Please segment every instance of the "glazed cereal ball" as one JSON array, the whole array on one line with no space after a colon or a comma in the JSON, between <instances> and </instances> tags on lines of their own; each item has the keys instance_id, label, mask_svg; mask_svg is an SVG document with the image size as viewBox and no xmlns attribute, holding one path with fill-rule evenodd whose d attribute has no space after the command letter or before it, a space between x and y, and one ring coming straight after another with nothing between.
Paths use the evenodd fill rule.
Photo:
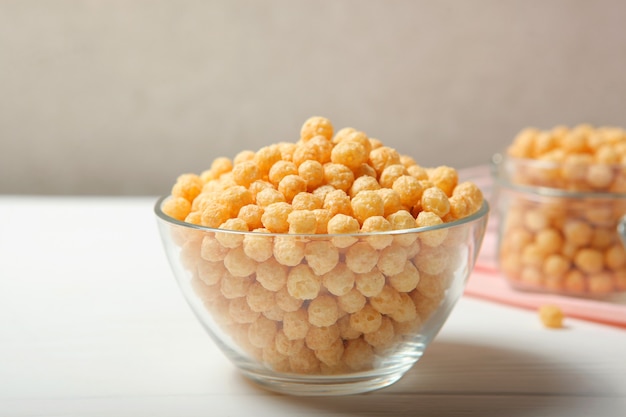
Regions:
<instances>
[{"instance_id":1,"label":"glazed cereal ball","mask_svg":"<svg viewBox=\"0 0 626 417\"><path fill-rule=\"evenodd\" d=\"M407 207L413 207L419 203L424 191L420 181L409 175L402 175L394 181L392 189L397 192L403 205Z\"/></svg>"},{"instance_id":2,"label":"glazed cereal ball","mask_svg":"<svg viewBox=\"0 0 626 417\"><path fill-rule=\"evenodd\" d=\"M204 184L200 177L198 175L190 173L186 173L179 176L171 191L171 195L174 197L179 197L191 202L199 195L203 188Z\"/></svg>"},{"instance_id":3,"label":"glazed cereal ball","mask_svg":"<svg viewBox=\"0 0 626 417\"><path fill-rule=\"evenodd\" d=\"M246 294L246 300L252 310L258 312L262 312L270 310L275 304L275 293L263 287L261 283L257 281L253 281L249 287Z\"/></svg>"},{"instance_id":4,"label":"glazed cereal ball","mask_svg":"<svg viewBox=\"0 0 626 417\"><path fill-rule=\"evenodd\" d=\"M250 184L249 188L248 188L253 197L253 201L258 204L257 199L257 195L264 189L268 188L275 189L273 184L267 181L263 180L257 180Z\"/></svg>"},{"instance_id":5,"label":"glazed cereal ball","mask_svg":"<svg viewBox=\"0 0 626 417\"><path fill-rule=\"evenodd\" d=\"M200 248L200 256L204 259L208 261L213 262L223 261L226 255L229 251L228 248L223 247L215 238L214 234L206 234L203 238Z\"/></svg>"},{"instance_id":6,"label":"glazed cereal ball","mask_svg":"<svg viewBox=\"0 0 626 417\"><path fill-rule=\"evenodd\" d=\"M201 215L201 225L213 228L217 228L227 220L230 218L230 208L220 202L216 201L207 202L203 211Z\"/></svg>"},{"instance_id":7,"label":"glazed cereal ball","mask_svg":"<svg viewBox=\"0 0 626 417\"><path fill-rule=\"evenodd\" d=\"M382 314L392 314L398 309L401 302L401 297L399 292L389 285L385 285L378 295L369 298L369 302L374 309Z\"/></svg>"},{"instance_id":8,"label":"glazed cereal ball","mask_svg":"<svg viewBox=\"0 0 626 417\"><path fill-rule=\"evenodd\" d=\"M316 189L324 183L324 169L322 163L315 160L307 160L298 165L298 175L306 181L307 186L307 190L310 192Z\"/></svg>"},{"instance_id":9,"label":"glazed cereal ball","mask_svg":"<svg viewBox=\"0 0 626 417\"><path fill-rule=\"evenodd\" d=\"M272 188L268 187L259 191L256 195L256 204L260 207L264 209L268 206L275 203L286 202L285 196L279 190Z\"/></svg>"},{"instance_id":10,"label":"glazed cereal ball","mask_svg":"<svg viewBox=\"0 0 626 417\"><path fill-rule=\"evenodd\" d=\"M345 166L352 170L356 169L368 160L369 157L367 148L362 144L356 141L344 140L333 147L331 154L331 161L335 164L340 164Z\"/></svg>"},{"instance_id":11,"label":"glazed cereal ball","mask_svg":"<svg viewBox=\"0 0 626 417\"><path fill-rule=\"evenodd\" d=\"M244 150L237 153L233 159L233 170L235 165L245 162L254 160L255 152L251 150Z\"/></svg>"},{"instance_id":12,"label":"glazed cereal ball","mask_svg":"<svg viewBox=\"0 0 626 417\"><path fill-rule=\"evenodd\" d=\"M345 140L349 137L349 135L355 132L357 132L357 130L351 127L344 127L335 133L335 135L332 139L333 144L336 144L341 142Z\"/></svg>"},{"instance_id":13,"label":"glazed cereal ball","mask_svg":"<svg viewBox=\"0 0 626 417\"><path fill-rule=\"evenodd\" d=\"M333 244L339 248L346 248L355 243L358 239L354 236L350 236L358 233L360 229L360 226L357 220L353 217L342 214L337 214L329 220L327 227L327 232L330 234L343 234L347 236L336 236L332 238Z\"/></svg>"},{"instance_id":14,"label":"glazed cereal ball","mask_svg":"<svg viewBox=\"0 0 626 417\"><path fill-rule=\"evenodd\" d=\"M354 282L357 290L365 297L373 297L379 294L382 290L385 284L386 280L385 276L377 269L374 269L368 272L356 275Z\"/></svg>"},{"instance_id":15,"label":"glazed cereal ball","mask_svg":"<svg viewBox=\"0 0 626 417\"><path fill-rule=\"evenodd\" d=\"M315 214L316 218L317 227L316 232L318 234L327 234L327 227L328 223L333 216L330 210L324 209L316 209L312 211Z\"/></svg>"},{"instance_id":16,"label":"glazed cereal ball","mask_svg":"<svg viewBox=\"0 0 626 417\"><path fill-rule=\"evenodd\" d=\"M321 241L313 241L306 243L304 255L307 263L316 275L323 275L332 270L337 266L339 259L339 252L337 248L328 241L319 240Z\"/></svg>"},{"instance_id":17,"label":"glazed cereal ball","mask_svg":"<svg viewBox=\"0 0 626 417\"><path fill-rule=\"evenodd\" d=\"M349 368L355 371L363 371L371 368L375 355L371 346L362 338L346 341L343 357L343 360Z\"/></svg>"},{"instance_id":18,"label":"glazed cereal ball","mask_svg":"<svg viewBox=\"0 0 626 417\"><path fill-rule=\"evenodd\" d=\"M326 193L324 197L323 208L329 211L331 215L342 214L349 216L352 216L352 208L349 196L342 190L333 189Z\"/></svg>"},{"instance_id":19,"label":"glazed cereal ball","mask_svg":"<svg viewBox=\"0 0 626 417\"><path fill-rule=\"evenodd\" d=\"M199 280L203 282L207 286L212 286L219 283L228 273L222 262L216 262L202 261L198 262L197 271L197 276Z\"/></svg>"},{"instance_id":20,"label":"glazed cereal ball","mask_svg":"<svg viewBox=\"0 0 626 417\"><path fill-rule=\"evenodd\" d=\"M404 268L405 263L407 259L406 248L398 244L394 244L386 248L381 251L380 252L377 264L378 270L387 276L395 275L401 272Z\"/></svg>"},{"instance_id":21,"label":"glazed cereal ball","mask_svg":"<svg viewBox=\"0 0 626 417\"><path fill-rule=\"evenodd\" d=\"M568 243L572 243L576 246L584 246L590 243L593 236L593 228L586 222L579 220L575 219L571 219L566 221L562 229L564 234L565 239Z\"/></svg>"},{"instance_id":22,"label":"glazed cereal ball","mask_svg":"<svg viewBox=\"0 0 626 417\"><path fill-rule=\"evenodd\" d=\"M175 219L183 221L189 214L191 210L191 203L186 199L182 197L173 197L164 201L162 205L162 211L167 215Z\"/></svg>"},{"instance_id":23,"label":"glazed cereal ball","mask_svg":"<svg viewBox=\"0 0 626 417\"><path fill-rule=\"evenodd\" d=\"M380 326L382 322L382 314L370 305L370 304L366 304L362 309L350 315L350 325L353 329L357 331L365 334L373 332L377 330Z\"/></svg>"},{"instance_id":24,"label":"glazed cereal ball","mask_svg":"<svg viewBox=\"0 0 626 417\"><path fill-rule=\"evenodd\" d=\"M362 309L365 305L367 301L366 299L357 289L353 288L348 292L338 297L337 299L339 307L346 313L354 313Z\"/></svg>"},{"instance_id":25,"label":"glazed cereal ball","mask_svg":"<svg viewBox=\"0 0 626 417\"><path fill-rule=\"evenodd\" d=\"M220 290L223 296L228 299L231 299L243 297L247 294L248 289L252 283L253 279L249 276L245 277L239 277L229 274L227 274L221 279L220 284Z\"/></svg>"},{"instance_id":26,"label":"glazed cereal ball","mask_svg":"<svg viewBox=\"0 0 626 417\"><path fill-rule=\"evenodd\" d=\"M331 270L325 273L322 277L323 286L327 289L329 293L338 296L343 296L349 293L353 289L355 281L355 274L343 263L339 263Z\"/></svg>"},{"instance_id":27,"label":"glazed cereal ball","mask_svg":"<svg viewBox=\"0 0 626 417\"><path fill-rule=\"evenodd\" d=\"M348 268L356 274L360 274L370 272L376 265L378 261L379 252L366 242L359 242L349 247L345 254L345 262Z\"/></svg>"},{"instance_id":28,"label":"glazed cereal ball","mask_svg":"<svg viewBox=\"0 0 626 417\"><path fill-rule=\"evenodd\" d=\"M277 351L283 355L289 356L293 355L299 351L304 345L304 338L297 338L292 340L287 337L282 329L277 331L275 338L275 346Z\"/></svg>"},{"instance_id":29,"label":"glazed cereal ball","mask_svg":"<svg viewBox=\"0 0 626 417\"><path fill-rule=\"evenodd\" d=\"M373 216L364 220L364 221L361 227L361 233L373 233L388 232L392 230L392 226L390 222L382 216ZM393 243L393 235L373 235L364 237L363 240L375 249L381 250Z\"/></svg>"},{"instance_id":30,"label":"glazed cereal ball","mask_svg":"<svg viewBox=\"0 0 626 417\"><path fill-rule=\"evenodd\" d=\"M368 343L378 351L378 349L383 350L389 347L393 344L394 340L395 333L393 324L391 319L383 315L382 319L381 324L377 330L375 331L364 334L364 340Z\"/></svg>"},{"instance_id":31,"label":"glazed cereal ball","mask_svg":"<svg viewBox=\"0 0 626 417\"><path fill-rule=\"evenodd\" d=\"M291 203L293 210L310 210L321 209L323 206L323 199L316 195L311 193L306 192L302 192L295 195Z\"/></svg>"},{"instance_id":32,"label":"glazed cereal ball","mask_svg":"<svg viewBox=\"0 0 626 417\"><path fill-rule=\"evenodd\" d=\"M432 230L419 233L419 239L422 244L431 247L436 247L442 244L448 236L449 230L444 228L436 230ZM432 212L424 211L419 213L416 219L416 223L417 227L427 227L440 225L444 223L442 219L436 214Z\"/></svg>"},{"instance_id":33,"label":"glazed cereal ball","mask_svg":"<svg viewBox=\"0 0 626 417\"><path fill-rule=\"evenodd\" d=\"M599 250L587 248L579 249L574 258L574 262L577 267L583 272L588 274L592 274L599 273L603 268L603 253Z\"/></svg>"},{"instance_id":34,"label":"glazed cereal ball","mask_svg":"<svg viewBox=\"0 0 626 417\"><path fill-rule=\"evenodd\" d=\"M305 142L314 137L320 135L324 137L330 141L332 138L334 129L332 123L326 118L318 116L315 116L310 118L305 121L301 128L300 137L301 141Z\"/></svg>"},{"instance_id":35,"label":"glazed cereal ball","mask_svg":"<svg viewBox=\"0 0 626 417\"><path fill-rule=\"evenodd\" d=\"M399 153L396 150L386 146L382 146L377 148L372 149L369 155L369 159L368 163L374 168L379 176L387 166L397 164L401 164L400 157Z\"/></svg>"},{"instance_id":36,"label":"glazed cereal ball","mask_svg":"<svg viewBox=\"0 0 626 417\"><path fill-rule=\"evenodd\" d=\"M341 360L344 352L344 347L343 340L338 336L326 349L316 349L315 352L316 357L320 360L321 364L330 367L336 367L341 369L343 368L339 366L343 364ZM339 371L339 373L343 373L343 371Z\"/></svg>"},{"instance_id":37,"label":"glazed cereal ball","mask_svg":"<svg viewBox=\"0 0 626 417\"><path fill-rule=\"evenodd\" d=\"M246 255L242 247L237 247L237 248L230 250L224 259L224 264L231 274L238 277L247 277L254 273L256 270L257 263Z\"/></svg>"},{"instance_id":38,"label":"glazed cereal ball","mask_svg":"<svg viewBox=\"0 0 626 417\"><path fill-rule=\"evenodd\" d=\"M290 340L296 340L305 338L310 326L308 319L308 314L306 310L302 309L291 312L286 312L284 316L282 329L285 336Z\"/></svg>"},{"instance_id":39,"label":"glazed cereal ball","mask_svg":"<svg viewBox=\"0 0 626 417\"><path fill-rule=\"evenodd\" d=\"M407 260L404 266L403 271L398 274L393 275L388 277L389 283L393 288L400 292L409 292L415 289L420 279L420 275L418 270L413 264L413 263Z\"/></svg>"},{"instance_id":40,"label":"glazed cereal ball","mask_svg":"<svg viewBox=\"0 0 626 417\"><path fill-rule=\"evenodd\" d=\"M383 188L377 191L383 201L384 207L384 217L387 217L392 214L398 211L408 209L402 203L400 196L397 192L391 189Z\"/></svg>"},{"instance_id":41,"label":"glazed cereal ball","mask_svg":"<svg viewBox=\"0 0 626 417\"><path fill-rule=\"evenodd\" d=\"M282 159L281 153L278 146L272 145L274 146L267 146L263 147L256 152L254 156L253 161L257 167L260 174L263 175L267 175L272 166L277 162Z\"/></svg>"},{"instance_id":42,"label":"glazed cereal ball","mask_svg":"<svg viewBox=\"0 0 626 417\"><path fill-rule=\"evenodd\" d=\"M394 182L400 177L404 175L408 175L407 167L406 168L402 163L390 165L384 168L380 175L379 180L381 187L388 188L392 188Z\"/></svg>"},{"instance_id":43,"label":"glazed cereal ball","mask_svg":"<svg viewBox=\"0 0 626 417\"><path fill-rule=\"evenodd\" d=\"M431 187L424 190L421 197L421 206L422 210L433 213L442 218L448 214L450 210L450 204L447 196L444 191L437 187Z\"/></svg>"},{"instance_id":44,"label":"glazed cereal ball","mask_svg":"<svg viewBox=\"0 0 626 417\"><path fill-rule=\"evenodd\" d=\"M252 193L245 187L238 185L233 185L219 193L218 201L225 206L229 208L228 214L229 218L237 217L240 209L244 206L253 203Z\"/></svg>"},{"instance_id":45,"label":"glazed cereal ball","mask_svg":"<svg viewBox=\"0 0 626 417\"><path fill-rule=\"evenodd\" d=\"M361 225L368 218L374 216L384 216L384 202L377 192L373 190L363 190L354 196L350 202L353 215Z\"/></svg>"},{"instance_id":46,"label":"glazed cereal ball","mask_svg":"<svg viewBox=\"0 0 626 417\"><path fill-rule=\"evenodd\" d=\"M275 322L262 316L248 326L248 337L251 344L258 348L264 348L274 343L274 339L277 332L277 327Z\"/></svg>"},{"instance_id":47,"label":"glazed cereal ball","mask_svg":"<svg viewBox=\"0 0 626 417\"><path fill-rule=\"evenodd\" d=\"M293 210L291 205L285 202L276 202L278 203L273 203L264 208L264 212L261 218L264 227L273 233L287 233L289 229L288 217L292 210Z\"/></svg>"},{"instance_id":48,"label":"glazed cereal ball","mask_svg":"<svg viewBox=\"0 0 626 417\"><path fill-rule=\"evenodd\" d=\"M453 194L453 192L458 183L458 175L457 171L453 168L446 166L438 166L429 172L428 178L431 181L440 189L445 193L447 197L451 197Z\"/></svg>"},{"instance_id":49,"label":"glazed cereal ball","mask_svg":"<svg viewBox=\"0 0 626 417\"><path fill-rule=\"evenodd\" d=\"M459 183L455 188L453 192L453 196L455 195L464 196L469 204L470 210L469 210L472 214L478 211L481 207L483 203L483 196L482 192L477 185L468 181L464 181L466 182Z\"/></svg>"},{"instance_id":50,"label":"glazed cereal ball","mask_svg":"<svg viewBox=\"0 0 626 417\"><path fill-rule=\"evenodd\" d=\"M288 175L298 175L298 169L294 163L290 161L284 160L279 160L271 167L268 176L269 181L276 187L284 177Z\"/></svg>"},{"instance_id":51,"label":"glazed cereal ball","mask_svg":"<svg viewBox=\"0 0 626 417\"><path fill-rule=\"evenodd\" d=\"M375 177L367 175L363 175L365 176L360 176L355 179L350 189L348 195L349 193L350 198L354 198L359 192L367 190L372 190L370 191L379 190L381 186Z\"/></svg>"},{"instance_id":52,"label":"glazed cereal ball","mask_svg":"<svg viewBox=\"0 0 626 417\"><path fill-rule=\"evenodd\" d=\"M394 231L395 230L405 230L415 228L417 224L415 219L407 210L400 210L388 216L387 219L390 223ZM394 237L394 242L402 246L408 247L416 241L419 236L415 233L406 233L404 234L396 234Z\"/></svg>"},{"instance_id":53,"label":"glazed cereal ball","mask_svg":"<svg viewBox=\"0 0 626 417\"><path fill-rule=\"evenodd\" d=\"M293 210L288 216L287 221L289 224L289 234L315 234L317 229L317 220L315 214L310 210Z\"/></svg>"},{"instance_id":54,"label":"glazed cereal ball","mask_svg":"<svg viewBox=\"0 0 626 417\"><path fill-rule=\"evenodd\" d=\"M342 140L337 141L336 144L343 141L356 142L362 145L365 149L366 155L370 153L372 149L372 142L365 132L360 131L352 130L354 131L347 132L347 134L340 138ZM365 162L368 160L364 161Z\"/></svg>"},{"instance_id":55,"label":"glazed cereal ball","mask_svg":"<svg viewBox=\"0 0 626 417\"><path fill-rule=\"evenodd\" d=\"M321 327L331 326L335 324L339 317L339 309L335 297L328 295L321 295L311 300L307 310L308 314L309 323L314 326ZM339 334L339 332L337 328L337 338Z\"/></svg>"},{"instance_id":56,"label":"glazed cereal ball","mask_svg":"<svg viewBox=\"0 0 626 417\"><path fill-rule=\"evenodd\" d=\"M315 351L328 349L339 340L340 334L339 327L335 324L328 326L311 326L305 338L305 343L308 348Z\"/></svg>"},{"instance_id":57,"label":"glazed cereal ball","mask_svg":"<svg viewBox=\"0 0 626 417\"><path fill-rule=\"evenodd\" d=\"M273 249L274 257L280 264L288 266L296 266L302 261L305 255L305 242L288 235L280 235L274 237L274 247Z\"/></svg>"},{"instance_id":58,"label":"glazed cereal ball","mask_svg":"<svg viewBox=\"0 0 626 417\"><path fill-rule=\"evenodd\" d=\"M335 188L347 192L350 188L354 181L354 174L350 168L342 164L334 163L330 162L323 165L324 171L324 177L325 183L331 185Z\"/></svg>"},{"instance_id":59,"label":"glazed cereal ball","mask_svg":"<svg viewBox=\"0 0 626 417\"><path fill-rule=\"evenodd\" d=\"M410 293L400 292L400 301L395 311L388 316L398 323L410 323L421 324L421 320L418 315L416 307L414 302L412 298L409 294Z\"/></svg>"},{"instance_id":60,"label":"glazed cereal ball","mask_svg":"<svg viewBox=\"0 0 626 417\"><path fill-rule=\"evenodd\" d=\"M316 374L320 372L320 365L319 361L315 355L314 351L305 346L303 346L298 352L293 355L289 357L289 361L292 372L303 374Z\"/></svg>"},{"instance_id":61,"label":"glazed cereal ball","mask_svg":"<svg viewBox=\"0 0 626 417\"><path fill-rule=\"evenodd\" d=\"M246 187L249 187L252 182L262 179L262 174L257 165L253 160L248 160L234 165L232 172L234 181L239 185Z\"/></svg>"},{"instance_id":62,"label":"glazed cereal ball","mask_svg":"<svg viewBox=\"0 0 626 417\"><path fill-rule=\"evenodd\" d=\"M272 256L265 261L258 264L256 271L256 280L267 289L275 292L284 287L287 281L287 267L278 263Z\"/></svg>"},{"instance_id":63,"label":"glazed cereal ball","mask_svg":"<svg viewBox=\"0 0 626 417\"><path fill-rule=\"evenodd\" d=\"M263 228L261 219L264 212L263 208L255 204L250 204L242 207L238 213L237 217L245 222L249 230L254 230Z\"/></svg>"},{"instance_id":64,"label":"glazed cereal ball","mask_svg":"<svg viewBox=\"0 0 626 417\"><path fill-rule=\"evenodd\" d=\"M450 264L451 259L447 248L440 246L436 248L432 248L424 246L414 261L416 266L420 272L420 273L432 275L440 275Z\"/></svg>"},{"instance_id":65,"label":"glazed cereal ball","mask_svg":"<svg viewBox=\"0 0 626 417\"><path fill-rule=\"evenodd\" d=\"M287 279L287 288L290 295L295 298L303 300L310 300L317 297L321 288L321 277L316 276L308 266L304 264L301 264L294 267L289 271Z\"/></svg>"},{"instance_id":66,"label":"glazed cereal ball","mask_svg":"<svg viewBox=\"0 0 626 417\"><path fill-rule=\"evenodd\" d=\"M290 295L286 285L279 290L275 293L275 297L276 303L279 308L285 312L295 311L299 309L303 305L304 301L301 299L296 298Z\"/></svg>"},{"instance_id":67,"label":"glazed cereal ball","mask_svg":"<svg viewBox=\"0 0 626 417\"><path fill-rule=\"evenodd\" d=\"M252 311L246 301L245 297L240 297L231 299L229 305L228 309L230 316L234 321L236 323L244 324L248 324L253 323L259 319L260 313Z\"/></svg>"},{"instance_id":68,"label":"glazed cereal ball","mask_svg":"<svg viewBox=\"0 0 626 417\"><path fill-rule=\"evenodd\" d=\"M355 178L359 178L365 176L369 176L373 178L377 178L377 174L374 168L369 165L365 163L360 166L357 169L353 170Z\"/></svg>"},{"instance_id":69,"label":"glazed cereal ball","mask_svg":"<svg viewBox=\"0 0 626 417\"><path fill-rule=\"evenodd\" d=\"M246 234L243 239L242 243L244 252L248 257L259 263L265 262L273 256L273 240L271 236L266 236L262 233L255 233L253 234Z\"/></svg>"},{"instance_id":70,"label":"glazed cereal ball","mask_svg":"<svg viewBox=\"0 0 626 417\"><path fill-rule=\"evenodd\" d=\"M278 191L284 195L287 202L291 202L296 194L307 191L307 184L305 180L296 174L297 175L288 175L282 178L278 185Z\"/></svg>"}]
</instances>

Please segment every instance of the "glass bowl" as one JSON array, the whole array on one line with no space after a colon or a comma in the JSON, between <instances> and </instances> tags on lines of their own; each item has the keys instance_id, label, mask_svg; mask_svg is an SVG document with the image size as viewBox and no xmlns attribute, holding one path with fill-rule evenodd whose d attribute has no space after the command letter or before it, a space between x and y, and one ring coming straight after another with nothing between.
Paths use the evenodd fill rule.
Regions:
<instances>
[{"instance_id":1,"label":"glass bowl","mask_svg":"<svg viewBox=\"0 0 626 417\"><path fill-rule=\"evenodd\" d=\"M230 231L199 226L175 220L162 212L163 197L154 205L158 226L167 257L183 295L200 322L224 354L246 377L269 390L295 395L345 395L380 389L397 381L416 363L443 325L462 293L479 251L485 231L489 209L486 201L479 211L463 219L442 225L388 232L335 235L304 235Z\"/></svg>"},{"instance_id":2,"label":"glass bowl","mask_svg":"<svg viewBox=\"0 0 626 417\"><path fill-rule=\"evenodd\" d=\"M626 208L626 167L619 165L561 164L538 160L514 158L497 154L492 160L494 183L494 204L499 227L498 236L498 261L502 273L512 287L521 290L550 293L589 298L609 298L626 291L626 251L624 247L624 231Z\"/></svg>"}]
</instances>

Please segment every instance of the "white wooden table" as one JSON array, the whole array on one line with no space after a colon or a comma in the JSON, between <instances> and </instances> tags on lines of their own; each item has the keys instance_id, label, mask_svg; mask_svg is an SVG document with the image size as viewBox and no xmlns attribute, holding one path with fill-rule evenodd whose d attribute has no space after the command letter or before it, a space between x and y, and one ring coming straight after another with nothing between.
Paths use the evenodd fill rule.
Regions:
<instances>
[{"instance_id":1,"label":"white wooden table","mask_svg":"<svg viewBox=\"0 0 626 417\"><path fill-rule=\"evenodd\" d=\"M541 325L536 313L463 296L444 328L417 365L394 386L369 394L341 397L290 397L267 392L247 382L214 346L186 305L170 271L159 240L152 208L156 198L93 198L0 196L0 416L387 416L392 415L455 416L626 416L626 329L569 319L562 330L548 330Z\"/></svg>"}]
</instances>

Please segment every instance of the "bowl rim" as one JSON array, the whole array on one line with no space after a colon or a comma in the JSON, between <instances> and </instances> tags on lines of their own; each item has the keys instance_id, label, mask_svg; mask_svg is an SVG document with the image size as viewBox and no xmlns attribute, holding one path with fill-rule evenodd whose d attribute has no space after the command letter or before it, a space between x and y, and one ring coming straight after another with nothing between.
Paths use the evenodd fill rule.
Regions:
<instances>
[{"instance_id":1,"label":"bowl rim","mask_svg":"<svg viewBox=\"0 0 626 417\"><path fill-rule=\"evenodd\" d=\"M360 237L390 235L391 236L419 233L444 229L449 229L476 222L488 217L490 207L486 198L484 199L480 209L470 215L452 222L436 225L388 231L372 232L363 232L339 234L306 234L284 233L241 231L214 228L185 222L171 217L164 213L161 208L163 203L172 196L166 195L158 198L154 206L154 212L159 219L173 225L206 232L248 235L252 234L256 235L269 236L295 237L315 239L341 237Z\"/></svg>"},{"instance_id":2,"label":"bowl rim","mask_svg":"<svg viewBox=\"0 0 626 417\"><path fill-rule=\"evenodd\" d=\"M534 165L538 168L553 168L561 166L562 164L528 158L512 157L501 153L497 153L492 156L490 163L491 175L495 184L503 188L525 193L548 197L566 198L575 199L596 199L600 200L613 199L626 199L626 193L622 193L603 191L575 191L543 186L521 184L511 181L509 177L505 175L500 175L505 166L507 161L528 163ZM609 167L626 169L626 165L616 164L608 164ZM607 165L605 164L595 164L598 165Z\"/></svg>"}]
</instances>

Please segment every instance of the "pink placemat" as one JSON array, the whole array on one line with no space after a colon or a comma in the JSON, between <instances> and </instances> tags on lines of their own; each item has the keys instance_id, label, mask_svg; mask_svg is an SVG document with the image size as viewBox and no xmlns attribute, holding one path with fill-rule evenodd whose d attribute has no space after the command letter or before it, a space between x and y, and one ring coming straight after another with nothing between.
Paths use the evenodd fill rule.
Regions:
<instances>
[{"instance_id":1,"label":"pink placemat","mask_svg":"<svg viewBox=\"0 0 626 417\"><path fill-rule=\"evenodd\" d=\"M498 219L494 209L493 200L492 202L489 222L478 259L465 290L465 295L470 296L528 309L537 309L544 304L553 304L559 306L566 316L626 328L626 295L612 297L606 300L587 299L550 294L526 292L513 289L501 274L496 263L497 237L497 225ZM487 165L460 171L460 179L465 180L471 180L477 183L484 192L487 199L491 200L491 188L492 184Z\"/></svg>"}]
</instances>

